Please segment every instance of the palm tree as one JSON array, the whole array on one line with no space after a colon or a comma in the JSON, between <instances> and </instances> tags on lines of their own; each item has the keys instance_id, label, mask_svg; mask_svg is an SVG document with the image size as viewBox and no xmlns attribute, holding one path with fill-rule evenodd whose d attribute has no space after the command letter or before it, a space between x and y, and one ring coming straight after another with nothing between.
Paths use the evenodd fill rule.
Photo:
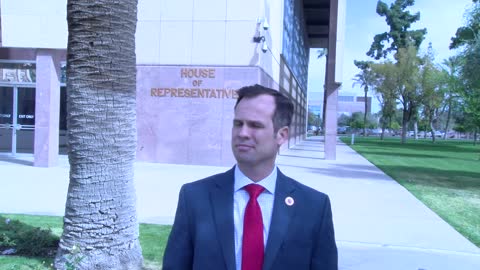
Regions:
<instances>
[{"instance_id":1,"label":"palm tree","mask_svg":"<svg viewBox=\"0 0 480 270\"><path fill-rule=\"evenodd\" d=\"M135 35L137 15L137 0L68 0L67 5L67 17L69 34L67 52L67 118L69 145L68 154L70 165L70 182L67 197L63 230L55 262L56 269L70 269L74 263L76 269L141 269L143 261L139 239L139 232L136 214L136 200L133 182L133 163L135 159L136 143L136 74Z\"/></svg>"},{"instance_id":2,"label":"palm tree","mask_svg":"<svg viewBox=\"0 0 480 270\"><path fill-rule=\"evenodd\" d=\"M328 52L327 48L320 48L322 49L318 49L317 52L317 59L319 59L327 55L327 50Z\"/></svg>"},{"instance_id":3,"label":"palm tree","mask_svg":"<svg viewBox=\"0 0 480 270\"><path fill-rule=\"evenodd\" d=\"M323 108L322 113L322 119L325 119L326 113L327 94L327 92L325 88L324 89L323 105L322 108ZM327 57L328 51L328 49L326 48L321 48L317 50L317 59L319 59L323 57ZM325 132L325 120L322 124L322 128Z\"/></svg>"},{"instance_id":4,"label":"palm tree","mask_svg":"<svg viewBox=\"0 0 480 270\"><path fill-rule=\"evenodd\" d=\"M364 116L363 133L365 137L367 135L366 128L367 123L368 103L368 95L369 87L374 84L373 83L374 77L371 67L372 62L370 61L359 61L355 60L354 63L360 70L361 68L361 72L355 75L353 79L354 81L353 86L357 85L357 84L364 88L364 99L365 105L364 112Z\"/></svg>"}]
</instances>

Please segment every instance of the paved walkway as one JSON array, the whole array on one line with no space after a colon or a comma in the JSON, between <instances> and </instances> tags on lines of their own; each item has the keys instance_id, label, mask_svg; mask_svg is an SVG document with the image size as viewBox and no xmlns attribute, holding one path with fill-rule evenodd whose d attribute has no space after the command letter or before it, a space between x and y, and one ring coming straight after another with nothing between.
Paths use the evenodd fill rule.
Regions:
<instances>
[{"instance_id":1,"label":"paved walkway","mask_svg":"<svg viewBox=\"0 0 480 270\"><path fill-rule=\"evenodd\" d=\"M341 270L480 270L480 249L467 240L406 190L349 147L339 142L337 146L337 161L323 160L323 145L319 138L310 138L292 149L282 151L278 159L278 165L284 173L312 187L327 193L331 197ZM62 215L68 186L68 162L66 156L61 156L59 167L49 168L40 168L32 167L32 155L20 155L16 160L0 154L0 213L20 213ZM182 184L230 169L225 167L161 164L138 162L135 165L135 178L138 200L138 215L141 222L168 224L172 222L177 202L178 191Z\"/></svg>"}]
</instances>

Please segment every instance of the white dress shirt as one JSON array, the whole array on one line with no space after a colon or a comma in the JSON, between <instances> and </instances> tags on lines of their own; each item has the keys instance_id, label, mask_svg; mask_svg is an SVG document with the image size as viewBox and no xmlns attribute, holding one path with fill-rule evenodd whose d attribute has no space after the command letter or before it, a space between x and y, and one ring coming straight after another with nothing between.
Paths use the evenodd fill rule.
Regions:
<instances>
[{"instance_id":1,"label":"white dress shirt","mask_svg":"<svg viewBox=\"0 0 480 270\"><path fill-rule=\"evenodd\" d=\"M275 187L277 176L277 169L276 165L270 175L256 183L243 174L237 166L235 166L234 179L234 208L233 206L234 214L234 226L236 269L241 270L243 227L245 208L249 200L249 195L247 191L243 189L246 185L254 183L262 186L266 189L258 196L257 200L260 206L262 212L264 249L265 248L268 236L271 221L274 199Z\"/></svg>"}]
</instances>

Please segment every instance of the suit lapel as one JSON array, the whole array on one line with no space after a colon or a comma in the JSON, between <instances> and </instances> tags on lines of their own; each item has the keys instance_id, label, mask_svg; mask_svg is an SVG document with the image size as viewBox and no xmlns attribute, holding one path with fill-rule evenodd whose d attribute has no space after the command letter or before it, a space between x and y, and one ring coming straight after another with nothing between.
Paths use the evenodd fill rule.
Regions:
<instances>
[{"instance_id":1,"label":"suit lapel","mask_svg":"<svg viewBox=\"0 0 480 270\"><path fill-rule=\"evenodd\" d=\"M295 205L289 206L285 203L285 199L290 196L294 198L293 194L295 187L289 179L278 170L272 217L268 238L266 247L263 270L267 270L271 269L277 253L287 233L289 224L295 209Z\"/></svg>"},{"instance_id":2,"label":"suit lapel","mask_svg":"<svg viewBox=\"0 0 480 270\"><path fill-rule=\"evenodd\" d=\"M234 178L234 169L231 169L216 180L216 185L211 192L211 197L212 209L214 209L214 217L216 228L218 241L220 242L226 266L228 270L235 270L234 232L233 211L233 200Z\"/></svg>"}]
</instances>

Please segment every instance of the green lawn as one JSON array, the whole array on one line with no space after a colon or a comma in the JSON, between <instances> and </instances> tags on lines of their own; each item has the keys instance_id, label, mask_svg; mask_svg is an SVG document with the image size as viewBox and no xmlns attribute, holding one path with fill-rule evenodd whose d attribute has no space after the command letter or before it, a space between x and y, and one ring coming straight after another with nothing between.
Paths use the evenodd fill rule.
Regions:
<instances>
[{"instance_id":1,"label":"green lawn","mask_svg":"<svg viewBox=\"0 0 480 270\"><path fill-rule=\"evenodd\" d=\"M436 144L428 140L408 140L406 144L401 144L399 138L386 138L383 142L378 138L371 137L365 138L356 136L354 145L350 145L350 137L343 137L342 140L367 159L410 191L415 196L467 238L480 248L480 146L473 146L472 141L437 140Z\"/></svg>"},{"instance_id":2,"label":"green lawn","mask_svg":"<svg viewBox=\"0 0 480 270\"><path fill-rule=\"evenodd\" d=\"M146 269L161 269L161 264L168 235L172 227L167 225L140 224L140 241L145 262ZM48 266L53 262L53 258L49 257L43 258L32 258L17 256L0 256L0 270L37 270L52 269ZM46 229L50 228L54 235L60 236L62 231L62 217L5 214L0 214L0 218L8 218L12 220L17 220L23 223L23 224L42 228ZM2 232L0 229L0 235Z\"/></svg>"}]
</instances>

